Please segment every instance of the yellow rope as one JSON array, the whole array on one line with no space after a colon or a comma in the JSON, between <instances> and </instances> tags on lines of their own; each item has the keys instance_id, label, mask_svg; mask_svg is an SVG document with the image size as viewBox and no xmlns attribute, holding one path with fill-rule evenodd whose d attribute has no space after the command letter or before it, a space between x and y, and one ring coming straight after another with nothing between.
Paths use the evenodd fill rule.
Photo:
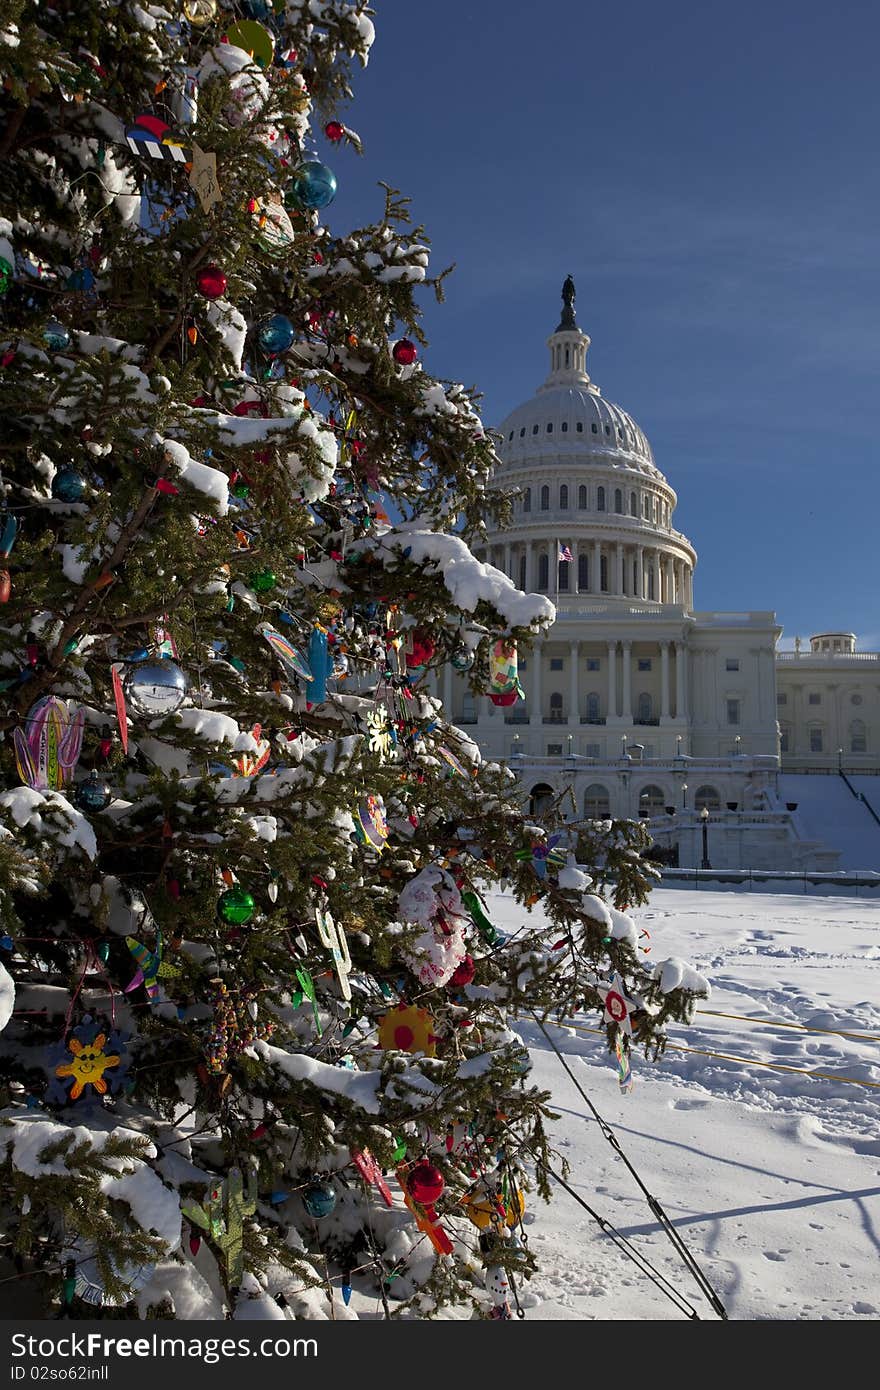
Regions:
<instances>
[{"instance_id":1,"label":"yellow rope","mask_svg":"<svg viewBox=\"0 0 880 1390\"><path fill-rule=\"evenodd\" d=\"M697 1014L745 1021L762 1026L788 1028L811 1033L827 1034L851 1038L861 1041L869 1041L880 1042L880 1035L814 1027L792 1022L765 1020L711 1010L695 1010Z\"/></svg>"},{"instance_id":2,"label":"yellow rope","mask_svg":"<svg viewBox=\"0 0 880 1390\"><path fill-rule=\"evenodd\" d=\"M880 1089L880 1082L865 1081L824 1072L802 1069L782 1064L776 1064L759 1060L678 1045L669 1043L666 1050L674 1050L743 1063L749 1066L758 1066L805 1075L813 1079L826 1079ZM567 1023L554 1025L560 1028L570 1028L576 1032L594 1034L605 1036L604 1030L586 1028L575 1024Z\"/></svg>"}]
</instances>

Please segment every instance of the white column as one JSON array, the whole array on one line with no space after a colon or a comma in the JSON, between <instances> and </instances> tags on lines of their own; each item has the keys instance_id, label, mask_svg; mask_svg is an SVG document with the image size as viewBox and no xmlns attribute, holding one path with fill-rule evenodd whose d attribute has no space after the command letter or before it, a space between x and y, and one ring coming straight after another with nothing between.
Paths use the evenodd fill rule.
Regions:
<instances>
[{"instance_id":1,"label":"white column","mask_svg":"<svg viewBox=\"0 0 880 1390\"><path fill-rule=\"evenodd\" d=\"M669 666L669 642L664 641L660 643L661 657L661 720L669 719L669 698L670 690L669 677L670 673Z\"/></svg>"},{"instance_id":2,"label":"white column","mask_svg":"<svg viewBox=\"0 0 880 1390\"><path fill-rule=\"evenodd\" d=\"M618 542L616 548L616 557L614 587L614 592L618 595L624 594L624 550L622 542Z\"/></svg>"},{"instance_id":3,"label":"white column","mask_svg":"<svg viewBox=\"0 0 880 1390\"><path fill-rule=\"evenodd\" d=\"M531 724L541 724L542 712L542 676L543 642L536 642L529 657L533 665L531 688L530 720Z\"/></svg>"},{"instance_id":4,"label":"white column","mask_svg":"<svg viewBox=\"0 0 880 1390\"><path fill-rule=\"evenodd\" d=\"M617 641L609 641L607 645L608 657L608 704L607 716L611 721L617 717L616 663L617 659Z\"/></svg>"},{"instance_id":5,"label":"white column","mask_svg":"<svg viewBox=\"0 0 880 1390\"><path fill-rule=\"evenodd\" d=\"M534 549L534 541L528 541L525 546L526 556L526 577L525 590L528 592L533 591L535 586Z\"/></svg>"},{"instance_id":6,"label":"white column","mask_svg":"<svg viewBox=\"0 0 880 1390\"><path fill-rule=\"evenodd\" d=\"M569 592L575 595L578 591L578 574L579 552L577 539L571 541L570 548L572 556L572 560L569 565Z\"/></svg>"},{"instance_id":7,"label":"white column","mask_svg":"<svg viewBox=\"0 0 880 1390\"><path fill-rule=\"evenodd\" d=\"M644 598L644 548L641 546L636 546L636 576L635 597L640 600Z\"/></svg>"},{"instance_id":8,"label":"white column","mask_svg":"<svg viewBox=\"0 0 880 1390\"><path fill-rule=\"evenodd\" d=\"M578 723L580 711L579 706L579 643L573 640L570 644L570 678L569 709L568 714L569 722Z\"/></svg>"},{"instance_id":9,"label":"white column","mask_svg":"<svg viewBox=\"0 0 880 1390\"><path fill-rule=\"evenodd\" d=\"M666 602L672 605L675 601L675 595L672 558L667 555L665 568L666 570Z\"/></svg>"},{"instance_id":10,"label":"white column","mask_svg":"<svg viewBox=\"0 0 880 1390\"><path fill-rule=\"evenodd\" d=\"M623 678L622 717L626 719L632 719L631 676L632 642L623 640L622 647L623 669L622 674Z\"/></svg>"},{"instance_id":11,"label":"white column","mask_svg":"<svg viewBox=\"0 0 880 1390\"><path fill-rule=\"evenodd\" d=\"M507 578L511 579L513 578L511 570L511 556L512 550L511 543L507 542L504 547L504 572Z\"/></svg>"},{"instance_id":12,"label":"white column","mask_svg":"<svg viewBox=\"0 0 880 1390\"><path fill-rule=\"evenodd\" d=\"M687 696L686 692L687 672L687 650L683 641L675 642L676 670L676 719L682 719L687 718Z\"/></svg>"},{"instance_id":13,"label":"white column","mask_svg":"<svg viewBox=\"0 0 880 1390\"><path fill-rule=\"evenodd\" d=\"M590 592L597 594L601 593L601 545L599 541L593 541L592 566L592 570L590 588Z\"/></svg>"}]
</instances>

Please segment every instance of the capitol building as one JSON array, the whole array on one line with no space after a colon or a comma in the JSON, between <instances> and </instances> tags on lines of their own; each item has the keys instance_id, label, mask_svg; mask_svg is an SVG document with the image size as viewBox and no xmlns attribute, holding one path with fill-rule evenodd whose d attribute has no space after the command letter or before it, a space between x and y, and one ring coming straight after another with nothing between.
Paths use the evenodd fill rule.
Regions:
<instances>
[{"instance_id":1,"label":"capitol building","mask_svg":"<svg viewBox=\"0 0 880 1390\"><path fill-rule=\"evenodd\" d=\"M808 774L824 772L823 787L839 791L839 770L865 784L880 768L880 655L858 652L852 632L828 632L810 637L809 650L777 651L782 629L773 610L717 612L695 608L696 547L674 524L677 493L656 464L650 443L632 416L605 397L587 374L590 339L576 321L571 277L564 282L561 320L548 340L551 371L532 399L514 409L502 423L496 483L517 491L512 528L491 532L477 556L502 570L521 589L547 594L556 603L557 621L519 664L525 702L497 708L447 667L440 691L455 723L465 727L488 758L508 763L516 772L535 812L559 795L567 817L642 817L668 862L697 867L705 857L707 820L711 831L712 867L835 869L840 861L839 846L806 828L789 793ZM880 777L873 802L880 810Z\"/></svg>"}]
</instances>

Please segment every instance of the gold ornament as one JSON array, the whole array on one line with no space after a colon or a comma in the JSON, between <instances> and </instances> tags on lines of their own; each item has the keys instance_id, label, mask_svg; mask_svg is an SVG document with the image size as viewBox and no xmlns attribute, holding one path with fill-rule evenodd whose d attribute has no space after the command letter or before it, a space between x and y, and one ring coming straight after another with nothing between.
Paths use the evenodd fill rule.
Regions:
<instances>
[{"instance_id":1,"label":"gold ornament","mask_svg":"<svg viewBox=\"0 0 880 1390\"><path fill-rule=\"evenodd\" d=\"M208 26L215 17L218 9L217 0L184 0L183 7L184 16L194 26L200 28Z\"/></svg>"},{"instance_id":2,"label":"gold ornament","mask_svg":"<svg viewBox=\"0 0 880 1390\"><path fill-rule=\"evenodd\" d=\"M426 1010L400 1004L380 1019L378 1034L380 1048L387 1050L398 1050L412 1053L421 1052L430 1057L434 1057L436 1040L433 1032L435 1021Z\"/></svg>"},{"instance_id":3,"label":"gold ornament","mask_svg":"<svg viewBox=\"0 0 880 1390\"><path fill-rule=\"evenodd\" d=\"M493 1200L483 1188L482 1194L478 1189L461 1200L467 1216L478 1229L482 1231L487 1229L496 1222L500 1224L503 1215L504 1222L509 1228L513 1228L521 1218L525 1210L523 1191L517 1191L515 1197L506 1203L501 1199Z\"/></svg>"}]
</instances>

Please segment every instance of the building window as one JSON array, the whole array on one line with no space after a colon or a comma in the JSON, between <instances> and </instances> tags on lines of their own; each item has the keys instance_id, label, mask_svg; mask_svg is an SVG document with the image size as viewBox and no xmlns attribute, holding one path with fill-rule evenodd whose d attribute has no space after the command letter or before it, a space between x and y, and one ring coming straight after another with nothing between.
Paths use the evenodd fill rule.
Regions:
<instances>
[{"instance_id":1,"label":"building window","mask_svg":"<svg viewBox=\"0 0 880 1390\"><path fill-rule=\"evenodd\" d=\"M561 427L561 432L568 432L568 422L562 422Z\"/></svg>"},{"instance_id":2,"label":"building window","mask_svg":"<svg viewBox=\"0 0 880 1390\"><path fill-rule=\"evenodd\" d=\"M586 669L589 671L600 671L600 658L587 658L586 665Z\"/></svg>"},{"instance_id":3,"label":"building window","mask_svg":"<svg viewBox=\"0 0 880 1390\"><path fill-rule=\"evenodd\" d=\"M539 817L550 809L554 795L553 789L548 784L536 784L530 794L529 812L531 816Z\"/></svg>"},{"instance_id":4,"label":"building window","mask_svg":"<svg viewBox=\"0 0 880 1390\"><path fill-rule=\"evenodd\" d=\"M656 816L661 814L664 810L666 802L666 796L662 789L654 784L650 784L641 790L638 797L638 806L640 815Z\"/></svg>"},{"instance_id":5,"label":"building window","mask_svg":"<svg viewBox=\"0 0 880 1390\"><path fill-rule=\"evenodd\" d=\"M606 436L610 437L611 433L611 428L609 424L605 424L604 428Z\"/></svg>"},{"instance_id":6,"label":"building window","mask_svg":"<svg viewBox=\"0 0 880 1390\"><path fill-rule=\"evenodd\" d=\"M508 437L509 441L513 439L514 435L514 431L512 430L511 430Z\"/></svg>"},{"instance_id":7,"label":"building window","mask_svg":"<svg viewBox=\"0 0 880 1390\"><path fill-rule=\"evenodd\" d=\"M524 512L531 512L531 489L527 487L524 492L522 506Z\"/></svg>"},{"instance_id":8,"label":"building window","mask_svg":"<svg viewBox=\"0 0 880 1390\"><path fill-rule=\"evenodd\" d=\"M550 696L550 722L555 723L564 723L563 698L561 692L553 692Z\"/></svg>"},{"instance_id":9,"label":"building window","mask_svg":"<svg viewBox=\"0 0 880 1390\"><path fill-rule=\"evenodd\" d=\"M638 671L651 671L652 667L652 660L649 658L638 658Z\"/></svg>"},{"instance_id":10,"label":"building window","mask_svg":"<svg viewBox=\"0 0 880 1390\"><path fill-rule=\"evenodd\" d=\"M780 726L780 753L788 753L790 750L790 731L788 726Z\"/></svg>"},{"instance_id":11,"label":"building window","mask_svg":"<svg viewBox=\"0 0 880 1390\"><path fill-rule=\"evenodd\" d=\"M729 699L726 701L727 719L727 725L740 725L740 699Z\"/></svg>"},{"instance_id":12,"label":"building window","mask_svg":"<svg viewBox=\"0 0 880 1390\"><path fill-rule=\"evenodd\" d=\"M588 556L582 553L578 555L578 587L580 591L587 591L589 588L589 577Z\"/></svg>"},{"instance_id":13,"label":"building window","mask_svg":"<svg viewBox=\"0 0 880 1390\"><path fill-rule=\"evenodd\" d=\"M614 508L616 513L621 514L623 513L623 497L622 490L618 488L619 489L615 489L615 495Z\"/></svg>"},{"instance_id":14,"label":"building window","mask_svg":"<svg viewBox=\"0 0 880 1390\"><path fill-rule=\"evenodd\" d=\"M564 668L564 659L559 657L554 657L550 659L550 671L562 671Z\"/></svg>"},{"instance_id":15,"label":"building window","mask_svg":"<svg viewBox=\"0 0 880 1390\"><path fill-rule=\"evenodd\" d=\"M519 577L518 582L521 590L525 590L526 586L526 556L524 553L519 560Z\"/></svg>"},{"instance_id":16,"label":"building window","mask_svg":"<svg viewBox=\"0 0 880 1390\"><path fill-rule=\"evenodd\" d=\"M587 743L585 746L585 757L598 760L600 756L600 744L596 743Z\"/></svg>"},{"instance_id":17,"label":"building window","mask_svg":"<svg viewBox=\"0 0 880 1390\"><path fill-rule=\"evenodd\" d=\"M562 755L562 744L558 743L549 743L547 746L547 755L551 757Z\"/></svg>"},{"instance_id":18,"label":"building window","mask_svg":"<svg viewBox=\"0 0 880 1390\"><path fill-rule=\"evenodd\" d=\"M462 701L462 710L460 718L461 722L469 724L476 722L476 713L475 698L472 692L467 691L463 694Z\"/></svg>"},{"instance_id":19,"label":"building window","mask_svg":"<svg viewBox=\"0 0 880 1390\"><path fill-rule=\"evenodd\" d=\"M699 811L704 807L711 812L720 810L720 797L717 789L709 785L704 785L697 789L694 800L694 806L695 810Z\"/></svg>"},{"instance_id":20,"label":"building window","mask_svg":"<svg viewBox=\"0 0 880 1390\"><path fill-rule=\"evenodd\" d=\"M609 592L608 575L608 558L603 554L600 559L600 588L602 592Z\"/></svg>"},{"instance_id":21,"label":"building window","mask_svg":"<svg viewBox=\"0 0 880 1390\"><path fill-rule=\"evenodd\" d=\"M777 706L783 706L787 705L787 693L783 692L777 692Z\"/></svg>"},{"instance_id":22,"label":"building window","mask_svg":"<svg viewBox=\"0 0 880 1390\"><path fill-rule=\"evenodd\" d=\"M584 814L586 818L597 819L607 819L610 815L610 802L608 790L600 784L590 784L586 789L584 795Z\"/></svg>"},{"instance_id":23,"label":"building window","mask_svg":"<svg viewBox=\"0 0 880 1390\"><path fill-rule=\"evenodd\" d=\"M604 486L599 486L597 490L597 510L603 512L606 510L605 494L605 490Z\"/></svg>"},{"instance_id":24,"label":"building window","mask_svg":"<svg viewBox=\"0 0 880 1390\"><path fill-rule=\"evenodd\" d=\"M586 704L586 714L587 722L592 723L598 723L600 719L600 699L599 694L594 691L587 695Z\"/></svg>"},{"instance_id":25,"label":"building window","mask_svg":"<svg viewBox=\"0 0 880 1390\"><path fill-rule=\"evenodd\" d=\"M647 724L652 718L652 695L648 692L643 692L638 695L636 723Z\"/></svg>"},{"instance_id":26,"label":"building window","mask_svg":"<svg viewBox=\"0 0 880 1390\"><path fill-rule=\"evenodd\" d=\"M810 742L810 751L813 753L821 753L823 750L823 730L819 727L811 727L809 732Z\"/></svg>"},{"instance_id":27,"label":"building window","mask_svg":"<svg viewBox=\"0 0 880 1390\"><path fill-rule=\"evenodd\" d=\"M539 590L546 592L548 588L549 578L549 556L545 553L540 553L538 560L538 586Z\"/></svg>"},{"instance_id":28,"label":"building window","mask_svg":"<svg viewBox=\"0 0 880 1390\"><path fill-rule=\"evenodd\" d=\"M637 496L635 492L630 492L630 515L633 517L637 517L638 513L637 508Z\"/></svg>"},{"instance_id":29,"label":"building window","mask_svg":"<svg viewBox=\"0 0 880 1390\"><path fill-rule=\"evenodd\" d=\"M583 432L583 422L579 421L576 424L576 432L581 433Z\"/></svg>"},{"instance_id":30,"label":"building window","mask_svg":"<svg viewBox=\"0 0 880 1390\"><path fill-rule=\"evenodd\" d=\"M820 705L822 701L820 692L810 692L808 696L808 704L812 706L816 706Z\"/></svg>"},{"instance_id":31,"label":"building window","mask_svg":"<svg viewBox=\"0 0 880 1390\"><path fill-rule=\"evenodd\" d=\"M859 720L854 720L850 726L850 752L863 754L867 752L867 740L865 726L863 722Z\"/></svg>"},{"instance_id":32,"label":"building window","mask_svg":"<svg viewBox=\"0 0 880 1390\"><path fill-rule=\"evenodd\" d=\"M560 488L559 499L559 504L560 510L568 510L569 504L569 491L568 486L563 484Z\"/></svg>"},{"instance_id":33,"label":"building window","mask_svg":"<svg viewBox=\"0 0 880 1390\"><path fill-rule=\"evenodd\" d=\"M537 434L539 430L539 425L534 423L532 433L533 431L533 436Z\"/></svg>"},{"instance_id":34,"label":"building window","mask_svg":"<svg viewBox=\"0 0 880 1390\"><path fill-rule=\"evenodd\" d=\"M856 693L851 696L851 703L856 706L862 705L863 699L861 694Z\"/></svg>"},{"instance_id":35,"label":"building window","mask_svg":"<svg viewBox=\"0 0 880 1390\"><path fill-rule=\"evenodd\" d=\"M520 431L520 438L524 437L526 432L525 427L522 427Z\"/></svg>"},{"instance_id":36,"label":"building window","mask_svg":"<svg viewBox=\"0 0 880 1390\"><path fill-rule=\"evenodd\" d=\"M643 500L643 516L645 520L650 518L650 496L645 496Z\"/></svg>"},{"instance_id":37,"label":"building window","mask_svg":"<svg viewBox=\"0 0 880 1390\"><path fill-rule=\"evenodd\" d=\"M540 507L543 512L549 510L549 499L550 493L549 486L545 485L541 487L540 500Z\"/></svg>"},{"instance_id":38,"label":"building window","mask_svg":"<svg viewBox=\"0 0 880 1390\"><path fill-rule=\"evenodd\" d=\"M738 658L733 658L727 657L725 663L725 667L726 671L731 672L739 671L740 667Z\"/></svg>"},{"instance_id":39,"label":"building window","mask_svg":"<svg viewBox=\"0 0 880 1390\"><path fill-rule=\"evenodd\" d=\"M598 425L594 421L591 425L591 429L594 434L598 434Z\"/></svg>"},{"instance_id":40,"label":"building window","mask_svg":"<svg viewBox=\"0 0 880 1390\"><path fill-rule=\"evenodd\" d=\"M548 422L546 428L546 432L549 433L553 432L553 426L552 422Z\"/></svg>"},{"instance_id":41,"label":"building window","mask_svg":"<svg viewBox=\"0 0 880 1390\"><path fill-rule=\"evenodd\" d=\"M584 485L580 485L578 492L578 505L579 509L586 509L588 505L587 487Z\"/></svg>"},{"instance_id":42,"label":"building window","mask_svg":"<svg viewBox=\"0 0 880 1390\"><path fill-rule=\"evenodd\" d=\"M558 587L560 592L569 592L570 578L569 580L570 564L566 561L560 561L558 564Z\"/></svg>"}]
</instances>

